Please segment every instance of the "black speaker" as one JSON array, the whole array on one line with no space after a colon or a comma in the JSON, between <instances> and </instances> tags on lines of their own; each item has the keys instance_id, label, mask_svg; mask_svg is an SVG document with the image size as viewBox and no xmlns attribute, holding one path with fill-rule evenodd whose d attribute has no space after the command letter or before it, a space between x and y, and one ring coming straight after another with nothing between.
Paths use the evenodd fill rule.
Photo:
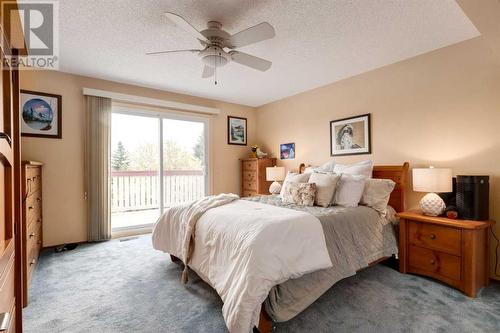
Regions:
<instances>
[{"instance_id":1,"label":"black speaker","mask_svg":"<svg viewBox=\"0 0 500 333\"><path fill-rule=\"evenodd\" d=\"M489 220L489 176L463 176L459 175L457 178L457 188L456 201L459 218L463 219L478 220Z\"/></svg>"}]
</instances>

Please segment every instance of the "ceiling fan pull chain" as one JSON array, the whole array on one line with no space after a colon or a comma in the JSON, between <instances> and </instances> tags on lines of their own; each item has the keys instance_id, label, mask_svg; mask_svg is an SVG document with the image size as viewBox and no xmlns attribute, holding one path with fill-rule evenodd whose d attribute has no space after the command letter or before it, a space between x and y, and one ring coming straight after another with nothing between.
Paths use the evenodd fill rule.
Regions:
<instances>
[{"instance_id":1,"label":"ceiling fan pull chain","mask_svg":"<svg viewBox=\"0 0 500 333\"><path fill-rule=\"evenodd\" d=\"M214 48L214 73L215 85L217 85L217 57L215 56L217 52L216 48L215 50Z\"/></svg>"}]
</instances>

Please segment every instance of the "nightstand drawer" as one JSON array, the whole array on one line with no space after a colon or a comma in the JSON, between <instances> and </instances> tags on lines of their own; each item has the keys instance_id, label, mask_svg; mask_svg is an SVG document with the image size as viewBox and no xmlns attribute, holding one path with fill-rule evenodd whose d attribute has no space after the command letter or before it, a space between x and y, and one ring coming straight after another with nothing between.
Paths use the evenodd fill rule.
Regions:
<instances>
[{"instance_id":1,"label":"nightstand drawer","mask_svg":"<svg viewBox=\"0 0 500 333\"><path fill-rule=\"evenodd\" d=\"M447 227L413 221L409 221L409 240L410 244L451 254L459 256L461 255L461 230Z\"/></svg>"},{"instance_id":2,"label":"nightstand drawer","mask_svg":"<svg viewBox=\"0 0 500 333\"><path fill-rule=\"evenodd\" d=\"M410 245L409 256L409 262L410 270L413 268L441 276L452 280L461 281L461 259L460 257L416 246Z\"/></svg>"}]
</instances>

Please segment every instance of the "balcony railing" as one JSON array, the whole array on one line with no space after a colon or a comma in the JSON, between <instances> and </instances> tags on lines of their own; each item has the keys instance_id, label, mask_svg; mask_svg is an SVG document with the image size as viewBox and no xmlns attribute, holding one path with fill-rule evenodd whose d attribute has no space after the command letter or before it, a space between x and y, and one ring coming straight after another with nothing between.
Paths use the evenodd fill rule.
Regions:
<instances>
[{"instance_id":1,"label":"balcony railing","mask_svg":"<svg viewBox=\"0 0 500 333\"><path fill-rule=\"evenodd\" d=\"M111 213L143 210L159 208L160 204L160 184L159 173L156 171L111 171ZM163 172L164 184L163 188L164 198L164 207L167 207L184 202L195 200L202 197L204 193L205 182L202 170L167 170Z\"/></svg>"}]
</instances>

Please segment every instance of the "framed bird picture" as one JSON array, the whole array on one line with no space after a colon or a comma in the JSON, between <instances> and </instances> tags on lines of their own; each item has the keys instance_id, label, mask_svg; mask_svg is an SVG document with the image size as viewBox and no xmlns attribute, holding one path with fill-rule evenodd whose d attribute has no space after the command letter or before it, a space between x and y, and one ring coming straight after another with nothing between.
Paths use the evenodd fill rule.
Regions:
<instances>
[{"instance_id":1,"label":"framed bird picture","mask_svg":"<svg viewBox=\"0 0 500 333\"><path fill-rule=\"evenodd\" d=\"M330 138L331 156L366 154L371 154L371 128L370 114L366 114L358 116L336 120L330 122Z\"/></svg>"}]
</instances>

